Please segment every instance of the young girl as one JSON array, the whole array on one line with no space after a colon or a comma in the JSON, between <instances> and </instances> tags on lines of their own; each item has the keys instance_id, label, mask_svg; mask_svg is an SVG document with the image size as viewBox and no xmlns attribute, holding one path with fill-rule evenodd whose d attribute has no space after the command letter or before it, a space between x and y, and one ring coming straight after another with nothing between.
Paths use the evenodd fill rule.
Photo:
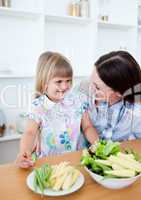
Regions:
<instances>
[{"instance_id":1,"label":"young girl","mask_svg":"<svg viewBox=\"0 0 141 200\"><path fill-rule=\"evenodd\" d=\"M31 155L33 147L34 142L37 135L40 131L41 147L41 156L51 155L58 154L69 151L74 151L83 147L82 139L80 139L82 135L80 129L81 121L82 123L82 127L89 142L92 143L97 139L97 135L91 134L92 125L88 117L87 113L85 113L88 105L87 100L85 95L79 92L77 94L73 91L67 92L71 88L73 73L72 68L68 60L63 56L58 53L46 52L41 55L39 59L37 68L36 85L36 97L32 104L32 109L29 115L29 119L27 123L27 127L25 132L21 140L20 147L20 152L18 156L16 161L17 165L23 168L27 168L33 166L33 163L31 159ZM89 134L86 133L89 129Z\"/></svg>"}]
</instances>

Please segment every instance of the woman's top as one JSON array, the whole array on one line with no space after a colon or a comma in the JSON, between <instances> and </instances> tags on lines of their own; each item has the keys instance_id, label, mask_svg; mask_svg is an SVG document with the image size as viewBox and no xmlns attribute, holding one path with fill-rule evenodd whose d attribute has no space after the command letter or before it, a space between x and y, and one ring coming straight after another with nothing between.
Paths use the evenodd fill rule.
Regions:
<instances>
[{"instance_id":1,"label":"woman's top","mask_svg":"<svg viewBox=\"0 0 141 200\"><path fill-rule=\"evenodd\" d=\"M87 110L88 104L86 100L86 96L80 92L75 93L75 90L69 92L65 95L64 99L59 102L60 103L55 103L48 99L47 95L43 95L33 100L31 112L28 114L28 118L34 120L39 125L41 134L41 156L49 155L58 154L71 151L74 151L82 148L85 147L85 140L82 135L80 125L81 127L81 120L83 113Z\"/></svg>"},{"instance_id":2,"label":"woman's top","mask_svg":"<svg viewBox=\"0 0 141 200\"><path fill-rule=\"evenodd\" d=\"M99 137L105 139L111 139L114 141L120 141L132 139L141 138L141 103L132 103L126 102L126 103L122 100L110 106L109 106L107 102L105 101L102 102L97 105L95 103L95 95L90 88L89 84L87 82L83 82L79 87L81 88L79 90L87 95L89 104L89 114L92 122L99 134Z\"/></svg>"}]
</instances>

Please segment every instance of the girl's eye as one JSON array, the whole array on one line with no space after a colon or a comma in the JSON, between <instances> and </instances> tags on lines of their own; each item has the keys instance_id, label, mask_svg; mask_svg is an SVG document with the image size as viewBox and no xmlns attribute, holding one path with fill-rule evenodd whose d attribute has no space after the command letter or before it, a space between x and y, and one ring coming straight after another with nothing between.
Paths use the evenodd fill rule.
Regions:
<instances>
[{"instance_id":1,"label":"girl's eye","mask_svg":"<svg viewBox=\"0 0 141 200\"><path fill-rule=\"evenodd\" d=\"M55 82L57 83L55 84L60 84L64 81L61 80L59 80ZM67 80L66 83L72 83L72 80Z\"/></svg>"},{"instance_id":2,"label":"girl's eye","mask_svg":"<svg viewBox=\"0 0 141 200\"><path fill-rule=\"evenodd\" d=\"M63 82L60 80L55 82L58 84L61 84Z\"/></svg>"},{"instance_id":3,"label":"girl's eye","mask_svg":"<svg viewBox=\"0 0 141 200\"><path fill-rule=\"evenodd\" d=\"M67 80L67 83L72 83L72 80Z\"/></svg>"}]
</instances>

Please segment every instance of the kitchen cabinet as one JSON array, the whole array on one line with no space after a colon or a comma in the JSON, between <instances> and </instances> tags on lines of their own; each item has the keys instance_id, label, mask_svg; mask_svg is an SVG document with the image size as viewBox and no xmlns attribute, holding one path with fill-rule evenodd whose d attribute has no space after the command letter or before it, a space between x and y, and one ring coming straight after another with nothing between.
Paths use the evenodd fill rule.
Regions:
<instances>
[{"instance_id":1,"label":"kitchen cabinet","mask_svg":"<svg viewBox=\"0 0 141 200\"><path fill-rule=\"evenodd\" d=\"M71 0L42 0L38 1L34 0L11 0L11 7L9 8L0 7L0 25L1 29L0 34L0 77L3 78L7 77L12 78L21 77L34 77L38 56L44 51L58 51L68 57L72 62L75 76L87 76L91 71L94 61L103 53L113 50L127 50L139 58L138 53L140 49L138 44L140 40L140 33L137 26L138 10L140 2L136 0L132 1L127 0L121 1L123 0L114 1L116 0L89 0L89 17L73 17L68 15L69 11L68 11Z\"/></svg>"},{"instance_id":2,"label":"kitchen cabinet","mask_svg":"<svg viewBox=\"0 0 141 200\"><path fill-rule=\"evenodd\" d=\"M126 50L128 51L136 57L137 57L137 36L138 32L137 27L138 5L138 1L137 0L133 1L129 1L127 0L123 1L121 0L117 1L111 0L99 0L99 10L98 23L97 44L97 50L98 48L97 55L99 56L107 52L114 50Z\"/></svg>"},{"instance_id":3,"label":"kitchen cabinet","mask_svg":"<svg viewBox=\"0 0 141 200\"><path fill-rule=\"evenodd\" d=\"M19 144L21 136L20 134L15 134L11 135L7 135L2 137L0 137L0 151L1 149L0 158L0 164L2 164L12 162L15 160L17 155L19 151Z\"/></svg>"},{"instance_id":4,"label":"kitchen cabinet","mask_svg":"<svg viewBox=\"0 0 141 200\"><path fill-rule=\"evenodd\" d=\"M0 26L1 24L0 41L1 44L0 49L1 54L0 59L0 77L33 77L35 74L36 63L40 53L46 50L59 51L71 59L74 69L75 76L87 76L95 59L102 54L108 51L120 49L129 51L135 55L138 55L137 51L138 49L137 45L138 35L139 34L137 25L138 7L138 0L132 1L125 0L124 2L121 0L117 1L111 0L89 0L89 18L77 17L68 16L68 8L71 0L59 0L61 1L53 0L43 0L39 1L33 0L27 1L11 0L11 8L0 7ZM102 17L106 16L106 18Z\"/></svg>"},{"instance_id":5,"label":"kitchen cabinet","mask_svg":"<svg viewBox=\"0 0 141 200\"><path fill-rule=\"evenodd\" d=\"M137 57L141 65L141 54L140 56L141 48L141 1L139 1L138 8L138 19L137 30L138 28L137 33L137 42L136 40L137 44Z\"/></svg>"},{"instance_id":6,"label":"kitchen cabinet","mask_svg":"<svg viewBox=\"0 0 141 200\"><path fill-rule=\"evenodd\" d=\"M87 18L75 17L69 16L67 10L70 2L69 0L53 1L49 1L51 0L37 2L36 0L24 1L15 0L11 0L11 8L0 7L0 24L1 28L0 35L0 44L1 42L0 50L1 54L0 59L0 77L14 77L12 78L21 77L33 77L35 74L37 60L40 54L44 51L58 51L65 55L72 60L72 62L74 69L74 74L77 76L83 76L87 74L90 70L91 62L93 59L95 49L96 25L96 16L94 21L92 17Z\"/></svg>"}]
</instances>

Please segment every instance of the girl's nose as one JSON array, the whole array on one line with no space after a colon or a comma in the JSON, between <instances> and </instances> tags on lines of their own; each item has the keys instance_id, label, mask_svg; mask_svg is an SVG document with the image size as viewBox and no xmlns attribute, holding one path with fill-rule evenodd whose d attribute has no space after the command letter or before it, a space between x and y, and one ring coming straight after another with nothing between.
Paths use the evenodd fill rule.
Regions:
<instances>
[{"instance_id":1,"label":"girl's nose","mask_svg":"<svg viewBox=\"0 0 141 200\"><path fill-rule=\"evenodd\" d=\"M70 84L67 82L62 82L61 87L62 90L64 90L68 89Z\"/></svg>"}]
</instances>

